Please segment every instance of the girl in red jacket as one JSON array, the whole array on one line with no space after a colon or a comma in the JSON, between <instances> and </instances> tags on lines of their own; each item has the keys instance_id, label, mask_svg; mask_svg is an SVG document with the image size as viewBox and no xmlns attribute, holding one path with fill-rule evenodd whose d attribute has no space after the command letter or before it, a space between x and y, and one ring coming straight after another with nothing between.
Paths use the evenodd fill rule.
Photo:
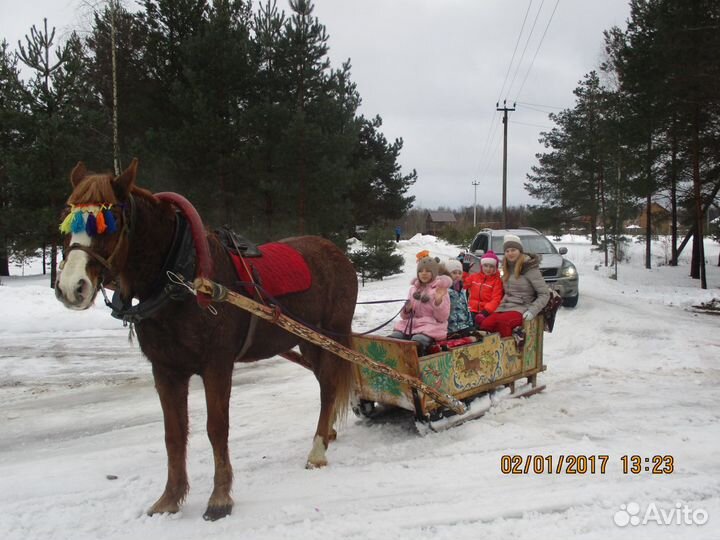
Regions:
<instances>
[{"instance_id":1,"label":"girl in red jacket","mask_svg":"<svg viewBox=\"0 0 720 540\"><path fill-rule=\"evenodd\" d=\"M503 297L504 291L502 280L498 271L498 259L495 253L491 249L481 257L481 271L477 273L467 275L464 279L464 286L469 292L469 307L478 328L483 320L497 309Z\"/></svg>"}]
</instances>

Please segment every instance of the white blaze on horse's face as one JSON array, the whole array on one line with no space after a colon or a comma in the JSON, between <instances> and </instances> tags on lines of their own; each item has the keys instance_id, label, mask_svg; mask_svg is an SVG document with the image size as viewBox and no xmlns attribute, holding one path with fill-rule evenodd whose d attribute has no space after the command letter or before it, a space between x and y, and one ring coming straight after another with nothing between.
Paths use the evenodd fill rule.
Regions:
<instances>
[{"instance_id":1,"label":"white blaze on horse's face","mask_svg":"<svg viewBox=\"0 0 720 540\"><path fill-rule=\"evenodd\" d=\"M87 309L93 303L96 292L96 288L87 273L87 267L89 260L89 255L85 252L77 249L68 253L58 277L55 289L56 297L68 308L79 310ZM78 244L86 247L90 247L92 240L86 232L73 233L70 239L69 245Z\"/></svg>"}]
</instances>

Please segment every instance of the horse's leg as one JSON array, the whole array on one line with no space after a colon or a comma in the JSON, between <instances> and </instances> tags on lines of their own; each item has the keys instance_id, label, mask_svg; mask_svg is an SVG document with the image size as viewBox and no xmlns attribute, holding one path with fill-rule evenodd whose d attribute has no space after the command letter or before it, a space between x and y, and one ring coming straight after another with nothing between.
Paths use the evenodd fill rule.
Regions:
<instances>
[{"instance_id":1,"label":"horse's leg","mask_svg":"<svg viewBox=\"0 0 720 540\"><path fill-rule=\"evenodd\" d=\"M173 513L177 512L189 489L187 478L186 463L188 427L188 397L189 375L177 373L153 364L153 372L156 389L160 398L164 418L165 440L168 462L168 474L165 490L161 497L155 502L148 512L149 515L160 513Z\"/></svg>"},{"instance_id":2,"label":"horse's leg","mask_svg":"<svg viewBox=\"0 0 720 540\"><path fill-rule=\"evenodd\" d=\"M213 365L206 368L202 375L205 388L207 411L207 431L213 450L215 468L214 479L214 488L203 516L205 520L217 520L230 514L233 506L233 501L230 494L233 480L233 473L228 450L229 412L229 405L232 383L233 362L229 361L226 365Z\"/></svg>"},{"instance_id":3,"label":"horse's leg","mask_svg":"<svg viewBox=\"0 0 720 540\"><path fill-rule=\"evenodd\" d=\"M333 354L314 346L306 345L314 351L302 351L313 359L313 370L320 386L321 407L312 447L307 459L306 468L317 468L327 465L326 451L330 441L336 439L336 432L333 426L338 408L344 408L350 388L350 368L344 360L338 358Z\"/></svg>"}]
</instances>

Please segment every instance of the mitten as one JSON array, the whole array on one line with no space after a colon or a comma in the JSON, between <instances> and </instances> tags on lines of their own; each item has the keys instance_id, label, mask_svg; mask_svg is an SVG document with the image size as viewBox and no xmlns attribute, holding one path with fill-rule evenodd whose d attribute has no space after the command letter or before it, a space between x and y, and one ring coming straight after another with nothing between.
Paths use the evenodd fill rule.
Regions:
<instances>
[{"instance_id":1,"label":"mitten","mask_svg":"<svg viewBox=\"0 0 720 540\"><path fill-rule=\"evenodd\" d=\"M524 312L523 317L524 320L527 321L532 321L535 317L535 316L532 312L528 310L529 311Z\"/></svg>"}]
</instances>

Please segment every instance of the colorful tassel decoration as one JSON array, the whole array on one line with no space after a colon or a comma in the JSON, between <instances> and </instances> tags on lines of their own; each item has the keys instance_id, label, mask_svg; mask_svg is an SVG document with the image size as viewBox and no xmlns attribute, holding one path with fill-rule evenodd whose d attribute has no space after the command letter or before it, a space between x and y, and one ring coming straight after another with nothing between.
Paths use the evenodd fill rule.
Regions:
<instances>
[{"instance_id":1,"label":"colorful tassel decoration","mask_svg":"<svg viewBox=\"0 0 720 540\"><path fill-rule=\"evenodd\" d=\"M105 220L103 211L98 211L97 213L96 220L96 224L97 234L102 234L106 231L107 227Z\"/></svg>"},{"instance_id":2,"label":"colorful tassel decoration","mask_svg":"<svg viewBox=\"0 0 720 540\"><path fill-rule=\"evenodd\" d=\"M110 210L104 210L103 212L107 229L106 231L109 235L117 231L117 226L113 215Z\"/></svg>"},{"instance_id":3,"label":"colorful tassel decoration","mask_svg":"<svg viewBox=\"0 0 720 540\"><path fill-rule=\"evenodd\" d=\"M85 232L85 223L83 217L83 211L76 211L72 213L74 215L71 226L71 231L74 233L80 233Z\"/></svg>"},{"instance_id":4,"label":"colorful tassel decoration","mask_svg":"<svg viewBox=\"0 0 720 540\"><path fill-rule=\"evenodd\" d=\"M68 234L71 232L72 222L74 217L73 212L69 212L65 219L62 222L59 227L60 232L63 234Z\"/></svg>"},{"instance_id":5,"label":"colorful tassel decoration","mask_svg":"<svg viewBox=\"0 0 720 540\"><path fill-rule=\"evenodd\" d=\"M97 231L96 220L95 216L89 211L86 223L86 231L88 235L92 237L97 235Z\"/></svg>"},{"instance_id":6,"label":"colorful tassel decoration","mask_svg":"<svg viewBox=\"0 0 720 540\"><path fill-rule=\"evenodd\" d=\"M117 224L111 210L113 204L106 204L94 205L87 204L76 206L71 206L71 210L61 223L59 227L60 232L64 234L77 233L87 233L90 237L107 233L111 234L117 231Z\"/></svg>"}]
</instances>

